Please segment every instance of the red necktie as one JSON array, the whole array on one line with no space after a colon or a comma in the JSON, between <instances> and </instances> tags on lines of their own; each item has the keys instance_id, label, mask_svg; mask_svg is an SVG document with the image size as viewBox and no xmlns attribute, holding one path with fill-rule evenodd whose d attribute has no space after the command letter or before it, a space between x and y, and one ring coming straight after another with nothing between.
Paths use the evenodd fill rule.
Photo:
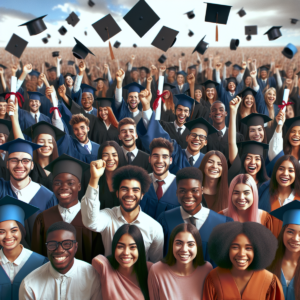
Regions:
<instances>
[{"instance_id":1,"label":"red necktie","mask_svg":"<svg viewBox=\"0 0 300 300\"><path fill-rule=\"evenodd\" d=\"M163 195L163 192L162 185L166 183L163 181L159 181L157 180L158 187L156 191L156 194L159 201L160 199Z\"/></svg>"}]
</instances>

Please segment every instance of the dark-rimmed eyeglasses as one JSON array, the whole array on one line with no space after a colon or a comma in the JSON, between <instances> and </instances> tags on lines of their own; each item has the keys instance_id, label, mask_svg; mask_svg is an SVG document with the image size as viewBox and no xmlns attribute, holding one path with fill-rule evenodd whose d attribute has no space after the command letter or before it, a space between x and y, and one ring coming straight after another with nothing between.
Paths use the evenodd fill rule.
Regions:
<instances>
[{"instance_id":1,"label":"dark-rimmed eyeglasses","mask_svg":"<svg viewBox=\"0 0 300 300\"><path fill-rule=\"evenodd\" d=\"M54 241L50 241L46 243L45 243L48 250L51 251L55 251L59 246L60 245L65 250L70 250L77 241L75 240L65 240L61 242Z\"/></svg>"},{"instance_id":2,"label":"dark-rimmed eyeglasses","mask_svg":"<svg viewBox=\"0 0 300 300\"><path fill-rule=\"evenodd\" d=\"M24 158L20 160L21 159L13 158L9 158L8 161L9 161L13 164L19 164L20 161L22 164L23 165L28 165L31 161L32 163L32 159Z\"/></svg>"},{"instance_id":3,"label":"dark-rimmed eyeglasses","mask_svg":"<svg viewBox=\"0 0 300 300\"><path fill-rule=\"evenodd\" d=\"M203 135L199 135L195 133L190 133L190 136L194 139L198 138L198 136L200 141L204 141L208 138L207 137Z\"/></svg>"}]
</instances>

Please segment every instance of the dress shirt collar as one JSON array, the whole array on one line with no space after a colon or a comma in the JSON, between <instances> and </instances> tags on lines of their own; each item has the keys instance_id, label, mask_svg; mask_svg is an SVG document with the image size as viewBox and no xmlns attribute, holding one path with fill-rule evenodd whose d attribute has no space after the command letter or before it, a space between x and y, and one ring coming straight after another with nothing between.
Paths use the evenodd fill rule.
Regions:
<instances>
[{"instance_id":1,"label":"dress shirt collar","mask_svg":"<svg viewBox=\"0 0 300 300\"><path fill-rule=\"evenodd\" d=\"M181 133L182 134L186 127L184 126L186 125L182 125L181 127L177 125L176 121L174 121L174 125L176 132L178 132L178 128L182 128L183 129Z\"/></svg>"},{"instance_id":2,"label":"dress shirt collar","mask_svg":"<svg viewBox=\"0 0 300 300\"><path fill-rule=\"evenodd\" d=\"M187 159L189 159L192 155L194 160L194 165L195 163L198 159L200 156L200 150L199 153L194 156L188 151L188 149L185 150L185 151Z\"/></svg>"},{"instance_id":3,"label":"dress shirt collar","mask_svg":"<svg viewBox=\"0 0 300 300\"><path fill-rule=\"evenodd\" d=\"M126 221L127 222L124 217L122 213L121 208L119 205L118 208L116 211L117 217L118 219L122 219ZM131 223L133 223L137 221L140 223L141 223L141 219L140 214L141 216L141 210L139 206L139 208L140 210L138 215L136 219Z\"/></svg>"},{"instance_id":4,"label":"dress shirt collar","mask_svg":"<svg viewBox=\"0 0 300 300\"><path fill-rule=\"evenodd\" d=\"M72 267L71 268L66 274L62 274L58 272L52 267L51 262L49 262L49 269L50 273L54 279L59 279L63 277L73 278L72 277L73 273L76 268L77 270L77 265L76 258L74 258L74 262Z\"/></svg>"},{"instance_id":5,"label":"dress shirt collar","mask_svg":"<svg viewBox=\"0 0 300 300\"><path fill-rule=\"evenodd\" d=\"M60 213L62 214L67 212L71 214L76 212L77 210L78 212L81 208L81 204L78 200L77 204L69 208L65 208L61 206L58 203L58 208Z\"/></svg>"},{"instance_id":6,"label":"dress shirt collar","mask_svg":"<svg viewBox=\"0 0 300 300\"><path fill-rule=\"evenodd\" d=\"M288 198L285 199L283 205L285 205L293 201L295 197L295 193L294 188L291 193L288 197Z\"/></svg>"},{"instance_id":7,"label":"dress shirt collar","mask_svg":"<svg viewBox=\"0 0 300 300\"><path fill-rule=\"evenodd\" d=\"M223 136L225 135L227 127L225 125L223 129L221 129Z\"/></svg>"},{"instance_id":8,"label":"dress shirt collar","mask_svg":"<svg viewBox=\"0 0 300 300\"><path fill-rule=\"evenodd\" d=\"M166 183L164 184L172 183L174 179L175 176L176 178L176 176L172 174L168 171L168 173L166 177L167 178L165 178L162 180L156 178L154 173L149 174L150 178L151 178L153 183L155 183L157 181L163 181Z\"/></svg>"},{"instance_id":9,"label":"dress shirt collar","mask_svg":"<svg viewBox=\"0 0 300 300\"><path fill-rule=\"evenodd\" d=\"M15 187L10 180L10 183L11 187L14 193L17 194L21 194L19 195L25 194L28 189L30 189L30 187L32 183L32 181L30 177L29 176L29 180L30 180L28 185L22 189L20 190Z\"/></svg>"},{"instance_id":10,"label":"dress shirt collar","mask_svg":"<svg viewBox=\"0 0 300 300\"><path fill-rule=\"evenodd\" d=\"M185 211L180 205L181 215L183 219L184 220L188 219L193 216L195 218L199 220L204 222L206 220L210 210L208 208L204 207L201 204L201 209L195 215L191 215Z\"/></svg>"},{"instance_id":11,"label":"dress shirt collar","mask_svg":"<svg viewBox=\"0 0 300 300\"><path fill-rule=\"evenodd\" d=\"M130 152L134 155L134 159L137 155L138 153L138 150L136 146L135 149L131 151L127 151L122 145L121 147L123 150L125 156L127 159L127 153Z\"/></svg>"},{"instance_id":12,"label":"dress shirt collar","mask_svg":"<svg viewBox=\"0 0 300 300\"><path fill-rule=\"evenodd\" d=\"M35 119L35 115L37 115L37 120L39 121L40 116L40 112L39 111L36 113L34 113L30 111L31 116Z\"/></svg>"},{"instance_id":13,"label":"dress shirt collar","mask_svg":"<svg viewBox=\"0 0 300 300\"><path fill-rule=\"evenodd\" d=\"M90 151L92 151L92 145L90 140L89 139L87 144ZM86 144L82 143L80 143L83 148Z\"/></svg>"},{"instance_id":14,"label":"dress shirt collar","mask_svg":"<svg viewBox=\"0 0 300 300\"><path fill-rule=\"evenodd\" d=\"M24 248L23 245L20 244L20 245L22 248L20 255L17 257L13 263L13 264L17 266L21 264L24 258L25 256L26 258L26 250L28 250ZM11 263L7 258L4 253L2 248L0 251L0 260L3 265L10 263Z\"/></svg>"}]
</instances>

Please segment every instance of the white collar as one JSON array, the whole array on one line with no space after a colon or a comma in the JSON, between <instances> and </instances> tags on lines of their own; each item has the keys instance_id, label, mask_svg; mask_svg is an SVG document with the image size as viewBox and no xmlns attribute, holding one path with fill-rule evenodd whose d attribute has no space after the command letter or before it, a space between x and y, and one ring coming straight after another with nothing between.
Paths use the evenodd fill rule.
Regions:
<instances>
[{"instance_id":1,"label":"white collar","mask_svg":"<svg viewBox=\"0 0 300 300\"><path fill-rule=\"evenodd\" d=\"M86 144L84 143L80 143L83 148L85 145L88 145L88 147L91 151L92 149L92 145L90 139Z\"/></svg>"},{"instance_id":2,"label":"white collar","mask_svg":"<svg viewBox=\"0 0 300 300\"><path fill-rule=\"evenodd\" d=\"M174 121L175 130L178 131L179 128L182 128L183 129L181 133L182 134L186 127L184 126L186 125L182 125L181 127L177 125L176 121Z\"/></svg>"},{"instance_id":3,"label":"white collar","mask_svg":"<svg viewBox=\"0 0 300 300\"><path fill-rule=\"evenodd\" d=\"M200 150L199 153L193 156L189 151L187 150L189 149L185 149L185 151L187 159L189 159L192 155L194 160L194 163L197 161L200 155Z\"/></svg>"},{"instance_id":4,"label":"white collar","mask_svg":"<svg viewBox=\"0 0 300 300\"><path fill-rule=\"evenodd\" d=\"M17 266L21 264L24 258L25 256L26 258L26 252L31 250L24 249L26 248L22 247L24 246L20 244L22 248L20 255L15 259L16 260L12 262L12 263ZM4 253L2 248L0 251L0 261L1 261L3 265L10 263L11 263L7 258Z\"/></svg>"},{"instance_id":5,"label":"white collar","mask_svg":"<svg viewBox=\"0 0 300 300\"><path fill-rule=\"evenodd\" d=\"M162 180L166 183L169 182L172 182L176 176L172 174L168 171L168 172L167 176ZM154 173L150 173L149 175L152 180L153 183L157 181L163 181L161 180L156 178Z\"/></svg>"},{"instance_id":6,"label":"white collar","mask_svg":"<svg viewBox=\"0 0 300 300\"><path fill-rule=\"evenodd\" d=\"M205 216L206 218L210 210L209 209L205 207L204 208L202 204L201 205L201 209L196 213L197 214L191 215L185 211L182 207L181 205L180 207L181 213L183 220L185 220L193 216L195 218L200 220Z\"/></svg>"},{"instance_id":7,"label":"white collar","mask_svg":"<svg viewBox=\"0 0 300 300\"><path fill-rule=\"evenodd\" d=\"M14 192L21 193L22 195L22 190L24 193L29 186L30 188L30 186L33 182L29 176L29 181L28 185L24 187L24 188L20 190L13 185L11 181L10 182L11 187Z\"/></svg>"},{"instance_id":8,"label":"white collar","mask_svg":"<svg viewBox=\"0 0 300 300\"><path fill-rule=\"evenodd\" d=\"M131 151L127 151L122 145L121 147L123 151L125 156L127 156L127 153L130 152L135 156L133 157L136 157L138 153L138 150L136 146L135 149Z\"/></svg>"},{"instance_id":9,"label":"white collar","mask_svg":"<svg viewBox=\"0 0 300 300\"><path fill-rule=\"evenodd\" d=\"M283 205L285 205L293 201L295 197L295 193L294 188L291 193L288 197L288 198L285 199Z\"/></svg>"},{"instance_id":10,"label":"white collar","mask_svg":"<svg viewBox=\"0 0 300 300\"><path fill-rule=\"evenodd\" d=\"M40 112L39 111L36 113L34 113L30 111L31 116L35 119L35 115L37 115L37 119L39 120L40 116Z\"/></svg>"},{"instance_id":11,"label":"white collar","mask_svg":"<svg viewBox=\"0 0 300 300\"><path fill-rule=\"evenodd\" d=\"M69 208L65 208L61 206L58 203L58 208L60 213L63 214L61 213L65 213L67 212L72 213L78 210L78 212L81 208L81 204L78 200L77 204L76 204L73 206Z\"/></svg>"},{"instance_id":12,"label":"white collar","mask_svg":"<svg viewBox=\"0 0 300 300\"><path fill-rule=\"evenodd\" d=\"M117 218L119 219L123 219L127 224L127 222L122 213L120 206L118 206L116 212ZM132 223L138 222L141 223L141 216L142 212L140 207L139 207L140 209L137 217Z\"/></svg>"},{"instance_id":13,"label":"white collar","mask_svg":"<svg viewBox=\"0 0 300 300\"><path fill-rule=\"evenodd\" d=\"M225 135L227 127L225 125L223 129L221 129L223 136Z\"/></svg>"}]
</instances>

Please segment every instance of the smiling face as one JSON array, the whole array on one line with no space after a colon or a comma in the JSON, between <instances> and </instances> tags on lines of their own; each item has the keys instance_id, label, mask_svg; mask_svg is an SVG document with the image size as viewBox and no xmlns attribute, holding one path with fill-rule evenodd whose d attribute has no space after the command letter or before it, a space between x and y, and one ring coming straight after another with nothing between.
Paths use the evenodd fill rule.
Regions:
<instances>
[{"instance_id":1,"label":"smiling face","mask_svg":"<svg viewBox=\"0 0 300 300\"><path fill-rule=\"evenodd\" d=\"M131 110L133 110L137 109L139 103L138 92L132 92L128 94L128 98L127 102Z\"/></svg>"},{"instance_id":2,"label":"smiling face","mask_svg":"<svg viewBox=\"0 0 300 300\"><path fill-rule=\"evenodd\" d=\"M232 263L232 269L235 269L239 271L244 271L250 266L253 261L254 257L254 250L252 245L248 237L244 234L239 234L234 240L231 245L229 251L229 256L230 260Z\"/></svg>"},{"instance_id":3,"label":"smiling face","mask_svg":"<svg viewBox=\"0 0 300 300\"><path fill-rule=\"evenodd\" d=\"M248 95L244 97L243 103L246 108L250 109L253 105L255 100L253 96L252 95Z\"/></svg>"},{"instance_id":4,"label":"smiling face","mask_svg":"<svg viewBox=\"0 0 300 300\"><path fill-rule=\"evenodd\" d=\"M291 130L289 136L289 143L290 143L292 147L299 147L300 145L300 126L293 126Z\"/></svg>"},{"instance_id":5,"label":"smiling face","mask_svg":"<svg viewBox=\"0 0 300 300\"><path fill-rule=\"evenodd\" d=\"M168 75L169 78L174 78L176 74L174 70L169 70Z\"/></svg>"},{"instance_id":6,"label":"smiling face","mask_svg":"<svg viewBox=\"0 0 300 300\"><path fill-rule=\"evenodd\" d=\"M51 135L49 134L41 134L38 136L37 143L37 144L42 145L44 146L38 149L37 150L38 155L42 157L49 157L53 152L54 145L53 144L53 139Z\"/></svg>"},{"instance_id":7,"label":"smiling face","mask_svg":"<svg viewBox=\"0 0 300 300\"><path fill-rule=\"evenodd\" d=\"M200 89L196 89L198 90L195 90L195 95L194 96L196 101L200 102L200 101L202 97L202 91Z\"/></svg>"},{"instance_id":8,"label":"smiling face","mask_svg":"<svg viewBox=\"0 0 300 300\"><path fill-rule=\"evenodd\" d=\"M260 76L263 80L266 79L268 74L266 70L262 70L260 73Z\"/></svg>"},{"instance_id":9,"label":"smiling face","mask_svg":"<svg viewBox=\"0 0 300 300\"><path fill-rule=\"evenodd\" d=\"M215 88L207 88L206 91L206 96L208 99L209 100L213 100L215 95Z\"/></svg>"},{"instance_id":10,"label":"smiling face","mask_svg":"<svg viewBox=\"0 0 300 300\"><path fill-rule=\"evenodd\" d=\"M136 127L132 124L126 124L120 127L119 141L120 139L122 142L123 147L125 147L125 149L128 149L134 146L137 138L138 138L138 136L136 132Z\"/></svg>"},{"instance_id":11,"label":"smiling face","mask_svg":"<svg viewBox=\"0 0 300 300\"><path fill-rule=\"evenodd\" d=\"M270 106L273 105L276 99L276 92L273 90L269 90L266 97L266 100Z\"/></svg>"},{"instance_id":12,"label":"smiling face","mask_svg":"<svg viewBox=\"0 0 300 300\"><path fill-rule=\"evenodd\" d=\"M9 160L7 162L7 167L12 178L17 181L21 181L28 177L28 176L34 165L32 161L28 161L28 163L24 163L23 165L21 161L17 162L19 163L14 163L13 161ZM9 155L9 158L15 158L19 160L24 159L32 160L32 158L28 153L20 152L14 152Z\"/></svg>"},{"instance_id":13,"label":"smiling face","mask_svg":"<svg viewBox=\"0 0 300 300\"><path fill-rule=\"evenodd\" d=\"M0 134L0 145L2 145L6 143L7 136L5 134L1 133Z\"/></svg>"},{"instance_id":14,"label":"smiling face","mask_svg":"<svg viewBox=\"0 0 300 300\"><path fill-rule=\"evenodd\" d=\"M149 161L153 170L153 173L157 176L162 176L168 172L170 164L172 163L172 158L168 149L164 148L154 148L152 151L151 155L149 157Z\"/></svg>"},{"instance_id":15,"label":"smiling face","mask_svg":"<svg viewBox=\"0 0 300 300\"><path fill-rule=\"evenodd\" d=\"M294 183L295 179L295 170L294 166L291 161L287 160L285 161L283 161L276 172L276 181L278 182L279 186L286 187L287 187Z\"/></svg>"},{"instance_id":16,"label":"smiling face","mask_svg":"<svg viewBox=\"0 0 300 300\"><path fill-rule=\"evenodd\" d=\"M38 112L41 105L40 101L38 100L34 100L30 99L29 102L30 111L33 113L37 113Z\"/></svg>"},{"instance_id":17,"label":"smiling face","mask_svg":"<svg viewBox=\"0 0 300 300\"><path fill-rule=\"evenodd\" d=\"M197 244L193 236L190 232L180 232L175 236L173 244L173 254L176 260L176 264L188 265L193 263L193 261L195 258L197 254Z\"/></svg>"},{"instance_id":18,"label":"smiling face","mask_svg":"<svg viewBox=\"0 0 300 300\"><path fill-rule=\"evenodd\" d=\"M97 83L97 89L100 90L103 88L104 84L105 83L101 80L100 79Z\"/></svg>"},{"instance_id":19,"label":"smiling face","mask_svg":"<svg viewBox=\"0 0 300 300\"><path fill-rule=\"evenodd\" d=\"M233 68L232 73L232 77L236 77L235 78L238 76L239 72L239 70Z\"/></svg>"},{"instance_id":20,"label":"smiling face","mask_svg":"<svg viewBox=\"0 0 300 300\"><path fill-rule=\"evenodd\" d=\"M246 157L244 162L244 166L245 170L249 175L254 176L260 171L261 167L261 159L260 155L252 154L248 153Z\"/></svg>"},{"instance_id":21,"label":"smiling face","mask_svg":"<svg viewBox=\"0 0 300 300\"><path fill-rule=\"evenodd\" d=\"M50 262L53 268L57 271L62 274L66 274L72 267L74 263L74 258L77 251L78 245L78 243L74 243L72 248L68 250L63 249L61 245L59 245L57 249L53 251L51 251L47 249L47 255ZM76 240L76 238L72 232L65 230L55 230L57 231L50 232L47 237L47 242L53 241L60 242L64 241L65 240Z\"/></svg>"},{"instance_id":22,"label":"smiling face","mask_svg":"<svg viewBox=\"0 0 300 300\"><path fill-rule=\"evenodd\" d=\"M246 87L250 87L250 86L252 82L252 80L251 76L247 76L249 77L246 77L245 81L245 85Z\"/></svg>"},{"instance_id":23,"label":"smiling face","mask_svg":"<svg viewBox=\"0 0 300 300\"><path fill-rule=\"evenodd\" d=\"M236 84L233 82L229 82L228 85L228 90L233 93L234 92L236 88Z\"/></svg>"},{"instance_id":24,"label":"smiling face","mask_svg":"<svg viewBox=\"0 0 300 300\"><path fill-rule=\"evenodd\" d=\"M81 103L83 108L88 111L91 109L94 101L94 98L92 94L88 92L83 92L85 93L82 93Z\"/></svg>"},{"instance_id":25,"label":"smiling face","mask_svg":"<svg viewBox=\"0 0 300 300\"><path fill-rule=\"evenodd\" d=\"M183 179L178 182L177 187L177 191L176 193L178 200L179 203L185 211L192 215L196 214L201 208L202 196L203 191L202 184L199 180L193 179Z\"/></svg>"},{"instance_id":26,"label":"smiling face","mask_svg":"<svg viewBox=\"0 0 300 300\"><path fill-rule=\"evenodd\" d=\"M283 236L283 242L287 250L293 253L299 253L300 251L300 225L290 224L289 224L285 230Z\"/></svg>"},{"instance_id":27,"label":"smiling face","mask_svg":"<svg viewBox=\"0 0 300 300\"><path fill-rule=\"evenodd\" d=\"M111 172L115 170L118 166L119 160L118 154L116 150L113 146L107 146L103 149L102 156L102 161L103 159L106 163L106 170Z\"/></svg>"},{"instance_id":28,"label":"smiling face","mask_svg":"<svg viewBox=\"0 0 300 300\"><path fill-rule=\"evenodd\" d=\"M292 105L287 105L286 108L286 118L288 119L293 118L295 117L295 113L293 108Z\"/></svg>"},{"instance_id":29,"label":"smiling face","mask_svg":"<svg viewBox=\"0 0 300 300\"><path fill-rule=\"evenodd\" d=\"M77 140L81 143L86 143L88 140L88 136L89 128L86 124L85 122L78 122L80 123L75 124L72 126L74 135L76 136Z\"/></svg>"},{"instance_id":30,"label":"smiling face","mask_svg":"<svg viewBox=\"0 0 300 300\"><path fill-rule=\"evenodd\" d=\"M239 183L234 187L231 200L234 206L239 210L246 210L250 207L252 206L254 200L253 193L251 187L243 183Z\"/></svg>"},{"instance_id":31,"label":"smiling face","mask_svg":"<svg viewBox=\"0 0 300 300\"><path fill-rule=\"evenodd\" d=\"M72 87L73 85L73 80L71 76L66 76L65 79L65 83L68 87Z\"/></svg>"},{"instance_id":32,"label":"smiling face","mask_svg":"<svg viewBox=\"0 0 300 300\"><path fill-rule=\"evenodd\" d=\"M263 142L264 138L264 131L262 126L260 125L256 126L249 126L249 140L251 140L259 142Z\"/></svg>"},{"instance_id":33,"label":"smiling face","mask_svg":"<svg viewBox=\"0 0 300 300\"><path fill-rule=\"evenodd\" d=\"M220 158L216 155L215 154L211 156L210 157L205 165L204 172L206 177L214 179L220 178L222 174L222 162Z\"/></svg>"},{"instance_id":34,"label":"smiling face","mask_svg":"<svg viewBox=\"0 0 300 300\"><path fill-rule=\"evenodd\" d=\"M53 192L58 200L60 205L61 206L65 208L69 208L77 204L78 202L78 193L81 189L81 184L78 178L75 176L69 173L59 173L53 180L53 185L52 183Z\"/></svg>"},{"instance_id":35,"label":"smiling face","mask_svg":"<svg viewBox=\"0 0 300 300\"><path fill-rule=\"evenodd\" d=\"M128 269L134 270L133 269L133 265L137 262L139 255L137 246L135 241L132 237L132 236L127 233L120 238L120 239L117 244L114 255L116 260L119 264L119 268Z\"/></svg>"},{"instance_id":36,"label":"smiling face","mask_svg":"<svg viewBox=\"0 0 300 300\"><path fill-rule=\"evenodd\" d=\"M141 185L139 181L132 179L133 180L126 179L121 182L119 189L116 193L116 194L118 198L122 209L126 212L130 212L135 210L139 206L141 199L142 201L143 195L141 189Z\"/></svg>"},{"instance_id":37,"label":"smiling face","mask_svg":"<svg viewBox=\"0 0 300 300\"><path fill-rule=\"evenodd\" d=\"M213 121L213 125L216 124L220 125L219 126L223 124L225 127L225 119L227 115L227 113L223 104L221 103L216 103L211 106L211 111L209 116Z\"/></svg>"},{"instance_id":38,"label":"smiling face","mask_svg":"<svg viewBox=\"0 0 300 300\"><path fill-rule=\"evenodd\" d=\"M177 83L178 85L182 85L184 82L184 76L180 74L178 75L177 76Z\"/></svg>"},{"instance_id":39,"label":"smiling face","mask_svg":"<svg viewBox=\"0 0 300 300\"><path fill-rule=\"evenodd\" d=\"M196 128L192 129L190 134L186 137L186 140L188 144L188 146L187 148L190 153L194 155L200 152L200 149L207 145L207 134L205 130L200 128ZM199 136L200 134L200 138ZM201 137L201 141L200 139Z\"/></svg>"},{"instance_id":40,"label":"smiling face","mask_svg":"<svg viewBox=\"0 0 300 300\"><path fill-rule=\"evenodd\" d=\"M98 113L99 111L99 116L104 122L108 120L108 108L106 107L99 107Z\"/></svg>"},{"instance_id":41,"label":"smiling face","mask_svg":"<svg viewBox=\"0 0 300 300\"><path fill-rule=\"evenodd\" d=\"M175 114L176 118L176 122L181 126L182 125L186 122L186 119L190 116L189 109L189 108L182 105L178 105L176 108Z\"/></svg>"},{"instance_id":42,"label":"smiling face","mask_svg":"<svg viewBox=\"0 0 300 300\"><path fill-rule=\"evenodd\" d=\"M22 235L20 230L15 220L9 220L7 221L0 222L0 246L2 246L5 250L9 251L16 248L20 243L22 238Z\"/></svg>"},{"instance_id":43,"label":"smiling face","mask_svg":"<svg viewBox=\"0 0 300 300\"><path fill-rule=\"evenodd\" d=\"M165 93L167 93L163 95L163 99L166 100L170 98L170 91L166 90L162 91Z\"/></svg>"},{"instance_id":44,"label":"smiling face","mask_svg":"<svg viewBox=\"0 0 300 300\"><path fill-rule=\"evenodd\" d=\"M3 116L6 114L6 110L7 104L6 102L0 102L0 115Z\"/></svg>"}]
</instances>

